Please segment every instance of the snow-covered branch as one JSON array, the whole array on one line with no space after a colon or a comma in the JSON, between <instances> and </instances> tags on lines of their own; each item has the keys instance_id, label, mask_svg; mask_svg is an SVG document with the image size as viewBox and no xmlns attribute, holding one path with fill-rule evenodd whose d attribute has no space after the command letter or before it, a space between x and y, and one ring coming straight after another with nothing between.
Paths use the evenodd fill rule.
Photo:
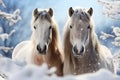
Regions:
<instances>
[{"instance_id":1,"label":"snow-covered branch","mask_svg":"<svg viewBox=\"0 0 120 80\"><path fill-rule=\"evenodd\" d=\"M120 28L118 27L116 27L112 26L114 34L116 35L114 36L120 37Z\"/></svg>"},{"instance_id":2,"label":"snow-covered branch","mask_svg":"<svg viewBox=\"0 0 120 80\"><path fill-rule=\"evenodd\" d=\"M2 34L0 34L0 38L4 41L6 40L4 39L8 39L9 35L10 34L4 33Z\"/></svg>"},{"instance_id":3,"label":"snow-covered branch","mask_svg":"<svg viewBox=\"0 0 120 80\"><path fill-rule=\"evenodd\" d=\"M3 29L0 25L0 33L3 32Z\"/></svg>"},{"instance_id":4,"label":"snow-covered branch","mask_svg":"<svg viewBox=\"0 0 120 80\"><path fill-rule=\"evenodd\" d=\"M113 35L102 32L101 31L101 35L100 38L104 40L111 37L113 38L114 36Z\"/></svg>"},{"instance_id":5,"label":"snow-covered branch","mask_svg":"<svg viewBox=\"0 0 120 80\"><path fill-rule=\"evenodd\" d=\"M115 41L113 42L111 43L116 46L120 46L120 42Z\"/></svg>"},{"instance_id":6,"label":"snow-covered branch","mask_svg":"<svg viewBox=\"0 0 120 80\"><path fill-rule=\"evenodd\" d=\"M1 16L9 21L9 25L12 26L13 25L22 19L20 15L20 11L21 10L17 9L12 13L14 14L11 14L4 12L0 10L0 16Z\"/></svg>"},{"instance_id":7,"label":"snow-covered branch","mask_svg":"<svg viewBox=\"0 0 120 80\"><path fill-rule=\"evenodd\" d=\"M3 18L8 21L10 27L11 26L12 26L22 19L20 15L21 11L20 13L20 9L16 9L13 13L8 13L0 10L0 17ZM15 32L15 30L13 30L10 32L5 32L3 31L7 31L5 27L4 30L2 24L0 27L0 38L3 42L8 39L9 39L9 37L13 35ZM6 53L9 51L13 50L13 47L8 47L4 46L5 44L1 46L0 45L0 50L2 50ZM2 5L5 9L7 5L5 5L3 0L0 0L0 5ZM5 24L5 23L4 22L4 24Z\"/></svg>"},{"instance_id":8,"label":"snow-covered branch","mask_svg":"<svg viewBox=\"0 0 120 80\"><path fill-rule=\"evenodd\" d=\"M17 31L13 29L9 34L9 36L11 36Z\"/></svg>"},{"instance_id":9,"label":"snow-covered branch","mask_svg":"<svg viewBox=\"0 0 120 80\"><path fill-rule=\"evenodd\" d=\"M0 0L0 5L2 5L5 9L6 7L4 3L3 0Z\"/></svg>"},{"instance_id":10,"label":"snow-covered branch","mask_svg":"<svg viewBox=\"0 0 120 80\"><path fill-rule=\"evenodd\" d=\"M15 30L13 30L8 34L6 33L0 34L0 38L4 41L6 39L7 39L15 33Z\"/></svg>"},{"instance_id":11,"label":"snow-covered branch","mask_svg":"<svg viewBox=\"0 0 120 80\"><path fill-rule=\"evenodd\" d=\"M0 76L0 80L6 80L4 78Z\"/></svg>"},{"instance_id":12,"label":"snow-covered branch","mask_svg":"<svg viewBox=\"0 0 120 80\"><path fill-rule=\"evenodd\" d=\"M120 20L120 1L110 1L102 0L98 0L99 3L103 5L104 9L103 7L103 14L106 15L106 16L111 18L114 19Z\"/></svg>"},{"instance_id":13,"label":"snow-covered branch","mask_svg":"<svg viewBox=\"0 0 120 80\"><path fill-rule=\"evenodd\" d=\"M113 27L113 32L115 35L114 43L113 41L112 44L116 46L120 46L120 28L118 27L114 27L113 25L112 29Z\"/></svg>"},{"instance_id":14,"label":"snow-covered branch","mask_svg":"<svg viewBox=\"0 0 120 80\"><path fill-rule=\"evenodd\" d=\"M113 29L112 33L113 31L114 35L108 34L104 32L101 32L100 39L104 40L110 38L110 37L115 39L114 40L112 43L112 44L116 46L120 46L120 28L118 27L116 27L112 26L112 31Z\"/></svg>"},{"instance_id":15,"label":"snow-covered branch","mask_svg":"<svg viewBox=\"0 0 120 80\"><path fill-rule=\"evenodd\" d=\"M8 47L0 46L0 50L2 50L6 52L10 51L8 50L13 50L13 47Z\"/></svg>"}]
</instances>

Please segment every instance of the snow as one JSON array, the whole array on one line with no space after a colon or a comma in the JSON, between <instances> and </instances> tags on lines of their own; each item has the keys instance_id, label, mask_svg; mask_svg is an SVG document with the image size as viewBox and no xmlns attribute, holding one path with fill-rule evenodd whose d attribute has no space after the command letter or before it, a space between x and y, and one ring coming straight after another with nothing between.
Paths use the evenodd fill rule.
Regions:
<instances>
[{"instance_id":1,"label":"snow","mask_svg":"<svg viewBox=\"0 0 120 80\"><path fill-rule=\"evenodd\" d=\"M113 25L112 29L113 27L113 31L115 34L115 36L120 37L120 28L118 27L114 27Z\"/></svg>"},{"instance_id":2,"label":"snow","mask_svg":"<svg viewBox=\"0 0 120 80\"><path fill-rule=\"evenodd\" d=\"M120 46L120 42L115 41L111 43L114 45L115 46Z\"/></svg>"},{"instance_id":3,"label":"snow","mask_svg":"<svg viewBox=\"0 0 120 80\"><path fill-rule=\"evenodd\" d=\"M115 35L114 43L113 41L112 44L116 46L120 46L120 28L118 27L114 27L113 25L112 29L113 27L113 32Z\"/></svg>"},{"instance_id":4,"label":"snow","mask_svg":"<svg viewBox=\"0 0 120 80\"><path fill-rule=\"evenodd\" d=\"M109 38L114 38L114 40L115 41L111 42L114 46L120 46L120 28L118 27L112 26L112 31L114 34L115 35L108 34L104 32L101 32L100 39L105 40Z\"/></svg>"},{"instance_id":5,"label":"snow","mask_svg":"<svg viewBox=\"0 0 120 80\"><path fill-rule=\"evenodd\" d=\"M17 9L13 12L13 14L8 13L4 12L3 13L0 9L0 16L1 16L9 21L9 25L12 26L13 25L22 19L20 15L20 11L21 10Z\"/></svg>"},{"instance_id":6,"label":"snow","mask_svg":"<svg viewBox=\"0 0 120 80\"><path fill-rule=\"evenodd\" d=\"M3 32L3 29L0 25L0 33Z\"/></svg>"},{"instance_id":7,"label":"snow","mask_svg":"<svg viewBox=\"0 0 120 80\"><path fill-rule=\"evenodd\" d=\"M115 75L114 75L110 72L104 69L102 69L100 70L98 72L90 74L92 73L90 73L83 75L77 77L77 80L119 80L120 78L120 76L116 76L115 78Z\"/></svg>"},{"instance_id":8,"label":"snow","mask_svg":"<svg viewBox=\"0 0 120 80\"><path fill-rule=\"evenodd\" d=\"M7 39L15 33L15 30L13 30L8 34L6 33L0 34L0 39L1 37L2 41L6 41L4 40Z\"/></svg>"},{"instance_id":9,"label":"snow","mask_svg":"<svg viewBox=\"0 0 120 80\"><path fill-rule=\"evenodd\" d=\"M114 36L113 35L102 32L101 31L101 36L99 37L103 40L104 40L111 37L113 38Z\"/></svg>"},{"instance_id":10,"label":"snow","mask_svg":"<svg viewBox=\"0 0 120 80\"><path fill-rule=\"evenodd\" d=\"M7 21L8 19L9 25L10 26L12 26L22 19L20 15L20 9L16 9L13 13L7 13L0 10L0 17L1 15L3 19L4 17ZM7 33L5 28L3 32L3 28L2 27L4 26L0 26L0 34L1 32L0 36L0 40L1 38L4 43L4 45L0 46L0 50L2 50L6 53L8 53L9 50L13 50L13 47L8 47L4 46L6 42L4 41L10 38L9 37L13 35L16 31L14 29L10 31L12 32L8 33ZM2 5L5 9L6 7L4 3L3 0L0 0L0 5Z\"/></svg>"},{"instance_id":11,"label":"snow","mask_svg":"<svg viewBox=\"0 0 120 80\"><path fill-rule=\"evenodd\" d=\"M9 34L9 36L11 36L17 31L13 29Z\"/></svg>"},{"instance_id":12,"label":"snow","mask_svg":"<svg viewBox=\"0 0 120 80\"><path fill-rule=\"evenodd\" d=\"M100 70L94 73L90 73L79 75L70 75L62 77L58 77L54 72L55 72L56 68L53 67L53 68L48 69L48 66L45 64L44 64L40 66L36 66L31 64L22 66L19 65L17 65L15 61L14 63L11 59L5 58L1 56L0 59L0 74L4 76L0 77L0 80L120 80L120 76L115 75L110 72L109 71L104 69L100 69ZM19 64L21 63L17 62ZM4 77L6 78L1 78ZM22 65L22 62L21 64Z\"/></svg>"},{"instance_id":13,"label":"snow","mask_svg":"<svg viewBox=\"0 0 120 80\"><path fill-rule=\"evenodd\" d=\"M0 5L2 5L5 9L6 7L4 3L3 0L0 0Z\"/></svg>"},{"instance_id":14,"label":"snow","mask_svg":"<svg viewBox=\"0 0 120 80\"><path fill-rule=\"evenodd\" d=\"M13 50L13 47L8 47L0 46L0 50L5 50L3 51L8 52L9 50Z\"/></svg>"},{"instance_id":15,"label":"snow","mask_svg":"<svg viewBox=\"0 0 120 80\"><path fill-rule=\"evenodd\" d=\"M119 11L120 7L120 1L112 1L102 0L98 0L99 3L103 5L103 13L104 15L113 19L115 19L119 20L120 18L120 9Z\"/></svg>"},{"instance_id":16,"label":"snow","mask_svg":"<svg viewBox=\"0 0 120 80\"><path fill-rule=\"evenodd\" d=\"M5 80L5 79L0 76L0 80Z\"/></svg>"},{"instance_id":17,"label":"snow","mask_svg":"<svg viewBox=\"0 0 120 80\"><path fill-rule=\"evenodd\" d=\"M0 34L0 39L1 37L2 41L5 41L5 39L8 39L9 35L6 33L2 34Z\"/></svg>"}]
</instances>

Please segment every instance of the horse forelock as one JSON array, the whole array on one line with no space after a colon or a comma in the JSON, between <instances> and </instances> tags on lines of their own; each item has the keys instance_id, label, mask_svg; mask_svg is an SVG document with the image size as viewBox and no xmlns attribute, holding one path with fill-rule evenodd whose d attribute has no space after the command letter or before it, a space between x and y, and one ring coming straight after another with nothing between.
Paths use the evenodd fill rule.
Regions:
<instances>
[{"instance_id":1,"label":"horse forelock","mask_svg":"<svg viewBox=\"0 0 120 80\"><path fill-rule=\"evenodd\" d=\"M44 11L40 11L35 18L34 21L34 23L37 19L46 20L50 22L51 22L51 17L49 13L45 10Z\"/></svg>"},{"instance_id":2,"label":"horse forelock","mask_svg":"<svg viewBox=\"0 0 120 80\"><path fill-rule=\"evenodd\" d=\"M84 21L88 21L86 22L90 21L90 17L89 14L88 14L86 9L84 9L78 8L77 10L76 8L73 14L73 18L76 19Z\"/></svg>"}]
</instances>

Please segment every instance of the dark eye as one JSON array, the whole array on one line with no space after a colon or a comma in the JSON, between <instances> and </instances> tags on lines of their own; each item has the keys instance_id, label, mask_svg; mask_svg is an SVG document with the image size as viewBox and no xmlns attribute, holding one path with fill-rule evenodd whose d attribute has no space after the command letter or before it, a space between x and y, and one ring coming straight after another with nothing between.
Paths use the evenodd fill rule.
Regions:
<instances>
[{"instance_id":1,"label":"dark eye","mask_svg":"<svg viewBox=\"0 0 120 80\"><path fill-rule=\"evenodd\" d=\"M72 28L71 24L70 27L71 28Z\"/></svg>"},{"instance_id":2,"label":"dark eye","mask_svg":"<svg viewBox=\"0 0 120 80\"><path fill-rule=\"evenodd\" d=\"M80 13L83 14L83 12Z\"/></svg>"},{"instance_id":3,"label":"dark eye","mask_svg":"<svg viewBox=\"0 0 120 80\"><path fill-rule=\"evenodd\" d=\"M34 29L36 29L36 26L34 26Z\"/></svg>"},{"instance_id":4,"label":"dark eye","mask_svg":"<svg viewBox=\"0 0 120 80\"><path fill-rule=\"evenodd\" d=\"M50 26L49 29L52 29L52 26Z\"/></svg>"},{"instance_id":5,"label":"dark eye","mask_svg":"<svg viewBox=\"0 0 120 80\"><path fill-rule=\"evenodd\" d=\"M90 29L90 25L86 28Z\"/></svg>"}]
</instances>

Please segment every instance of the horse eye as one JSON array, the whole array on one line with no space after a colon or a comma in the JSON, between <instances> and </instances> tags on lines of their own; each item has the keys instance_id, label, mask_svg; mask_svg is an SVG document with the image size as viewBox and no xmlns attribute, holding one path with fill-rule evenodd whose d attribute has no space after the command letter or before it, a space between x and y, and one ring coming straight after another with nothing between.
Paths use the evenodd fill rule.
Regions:
<instances>
[{"instance_id":1,"label":"horse eye","mask_svg":"<svg viewBox=\"0 0 120 80\"><path fill-rule=\"evenodd\" d=\"M90 29L90 25L86 28Z\"/></svg>"},{"instance_id":2,"label":"horse eye","mask_svg":"<svg viewBox=\"0 0 120 80\"><path fill-rule=\"evenodd\" d=\"M34 26L34 29L36 29L36 26Z\"/></svg>"},{"instance_id":3,"label":"horse eye","mask_svg":"<svg viewBox=\"0 0 120 80\"><path fill-rule=\"evenodd\" d=\"M50 26L49 29L52 29L52 26Z\"/></svg>"},{"instance_id":4,"label":"horse eye","mask_svg":"<svg viewBox=\"0 0 120 80\"><path fill-rule=\"evenodd\" d=\"M83 14L83 12L80 13Z\"/></svg>"},{"instance_id":5,"label":"horse eye","mask_svg":"<svg viewBox=\"0 0 120 80\"><path fill-rule=\"evenodd\" d=\"M72 28L72 26L69 27Z\"/></svg>"}]
</instances>

